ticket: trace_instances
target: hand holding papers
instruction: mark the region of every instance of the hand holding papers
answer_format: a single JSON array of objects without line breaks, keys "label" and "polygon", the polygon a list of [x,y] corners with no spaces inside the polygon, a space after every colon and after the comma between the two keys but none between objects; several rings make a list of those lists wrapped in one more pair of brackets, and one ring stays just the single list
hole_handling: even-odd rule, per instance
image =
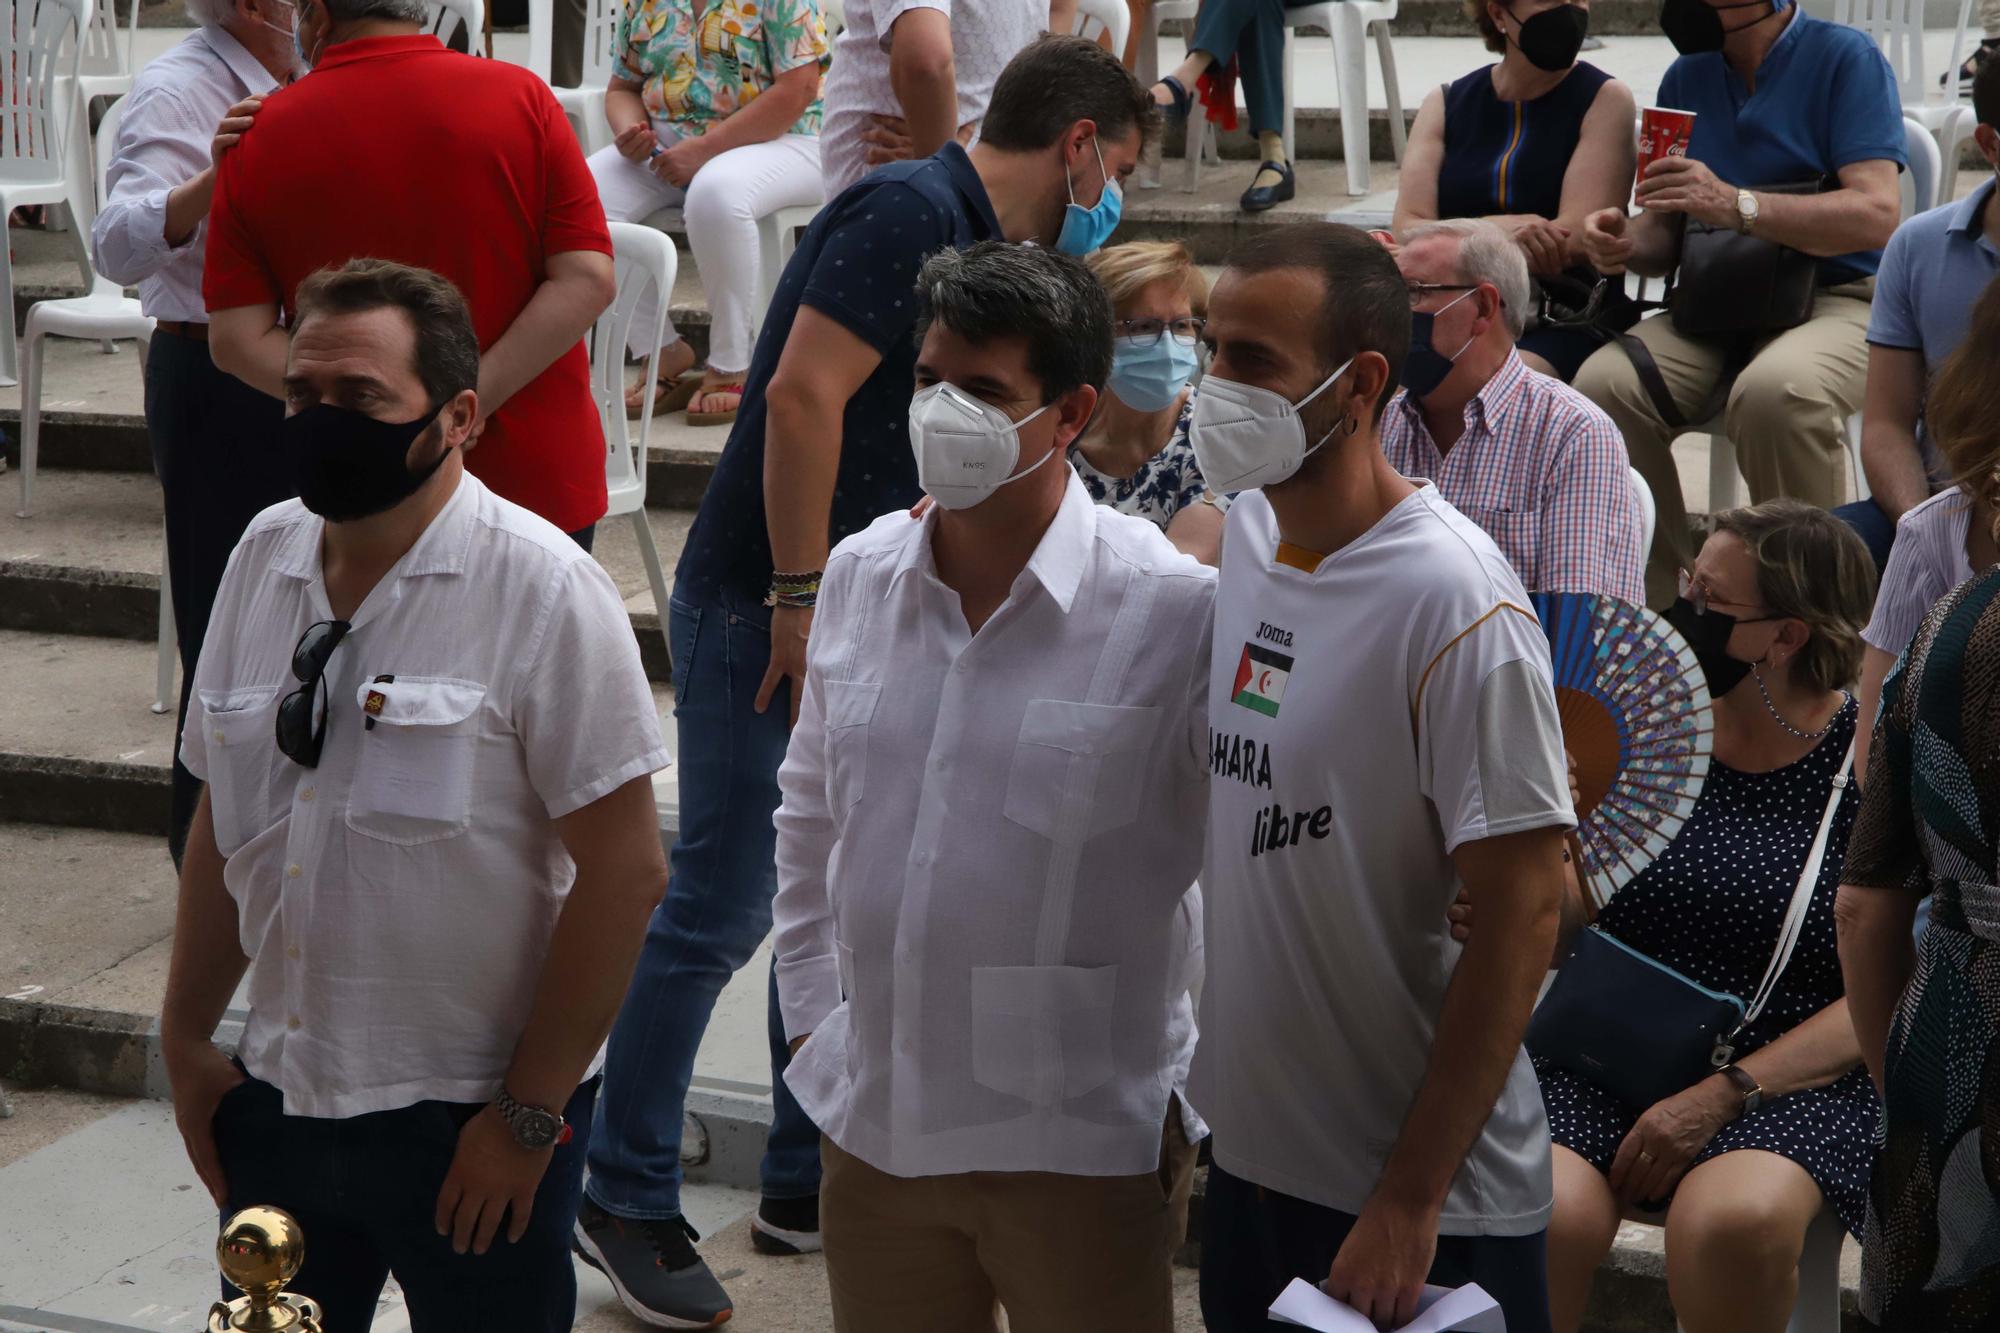
[{"label": "hand holding papers", "polygon": [[[1427,1285],[1419,1300],[1417,1317],[1396,1333],[1445,1333],[1452,1329],[1467,1333],[1505,1333],[1505,1321],[1496,1301],[1475,1283],[1455,1289]],[[1324,1294],[1317,1286],[1295,1278],[1268,1309],[1269,1318],[1325,1333],[1379,1333],[1375,1324],[1350,1306]]]}]

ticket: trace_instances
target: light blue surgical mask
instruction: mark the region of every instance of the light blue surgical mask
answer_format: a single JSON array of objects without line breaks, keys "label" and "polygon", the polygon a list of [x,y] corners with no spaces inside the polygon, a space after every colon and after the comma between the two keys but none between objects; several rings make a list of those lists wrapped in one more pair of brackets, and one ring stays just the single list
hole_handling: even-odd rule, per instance
[{"label": "light blue surgical mask", "polygon": [[1198,365],[1197,348],[1181,343],[1168,331],[1164,331],[1149,343],[1129,337],[1114,337],[1112,364],[1106,386],[1125,404],[1138,411],[1153,412],[1168,408],[1181,393]]},{"label": "light blue surgical mask", "polygon": [[1092,138],[1104,186],[1099,201],[1087,210],[1076,202],[1073,178],[1065,171],[1070,197],[1054,248],[1058,252],[1077,257],[1088,255],[1101,247],[1117,227],[1122,213],[1122,190],[1118,183],[1110,179],[1104,165],[1099,142]]}]

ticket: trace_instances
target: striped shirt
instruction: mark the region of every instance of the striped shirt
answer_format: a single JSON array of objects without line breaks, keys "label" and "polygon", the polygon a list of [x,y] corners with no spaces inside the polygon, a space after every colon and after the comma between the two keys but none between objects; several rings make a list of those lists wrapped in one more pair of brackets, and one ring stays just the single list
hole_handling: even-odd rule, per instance
[{"label": "striped shirt", "polygon": [[1433,479],[1441,496],[1489,534],[1530,591],[1599,593],[1643,605],[1644,588],[1639,509],[1622,436],[1607,415],[1568,385],[1529,370],[1512,351],[1497,372],[1466,405],[1464,431],[1446,453],[1438,449],[1415,402],[1405,392],[1392,401],[1383,419],[1382,442],[1387,459],[1403,476]]},{"label": "striped shirt", "polygon": [[1894,544],[1882,576],[1871,620],[1863,632],[1864,642],[1893,656],[1906,649],[1926,614],[1942,595],[1974,576],[1966,549],[1972,505],[1956,486],[1938,494],[1907,511],[1898,522]]}]

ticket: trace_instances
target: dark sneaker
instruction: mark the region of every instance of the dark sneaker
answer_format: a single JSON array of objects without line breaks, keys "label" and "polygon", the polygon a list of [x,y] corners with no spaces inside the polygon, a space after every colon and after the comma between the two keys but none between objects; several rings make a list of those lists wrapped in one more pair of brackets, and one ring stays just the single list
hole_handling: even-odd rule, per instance
[{"label": "dark sneaker", "polygon": [[700,1237],[684,1219],[629,1220],[610,1214],[585,1197],[573,1230],[572,1248],[579,1257],[608,1277],[625,1307],[646,1323],[668,1329],[709,1329],[727,1322],[734,1311],[728,1294],[693,1248],[692,1241]]},{"label": "dark sneaker", "polygon": [[822,1247],[819,1219],[818,1195],[786,1199],[763,1198],[753,1219],[751,1237],[753,1248],[766,1255],[795,1255],[820,1251]]}]

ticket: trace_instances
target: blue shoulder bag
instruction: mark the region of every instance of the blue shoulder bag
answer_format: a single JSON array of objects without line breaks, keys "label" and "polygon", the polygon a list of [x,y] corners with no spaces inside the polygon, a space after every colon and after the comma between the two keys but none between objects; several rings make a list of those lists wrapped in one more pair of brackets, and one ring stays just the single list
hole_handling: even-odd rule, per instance
[{"label": "blue shoulder bag", "polygon": [[1531,1052],[1602,1087],[1629,1106],[1642,1111],[1681,1092],[1733,1061],[1741,1033],[1755,1022],[1771,998],[1797,944],[1822,867],[1833,820],[1850,778],[1852,744],[1833,781],[1833,791],[1792,897],[1770,965],[1749,1005],[1739,997],[1705,987],[1592,926],[1583,930],[1533,1016],[1525,1042]]}]

